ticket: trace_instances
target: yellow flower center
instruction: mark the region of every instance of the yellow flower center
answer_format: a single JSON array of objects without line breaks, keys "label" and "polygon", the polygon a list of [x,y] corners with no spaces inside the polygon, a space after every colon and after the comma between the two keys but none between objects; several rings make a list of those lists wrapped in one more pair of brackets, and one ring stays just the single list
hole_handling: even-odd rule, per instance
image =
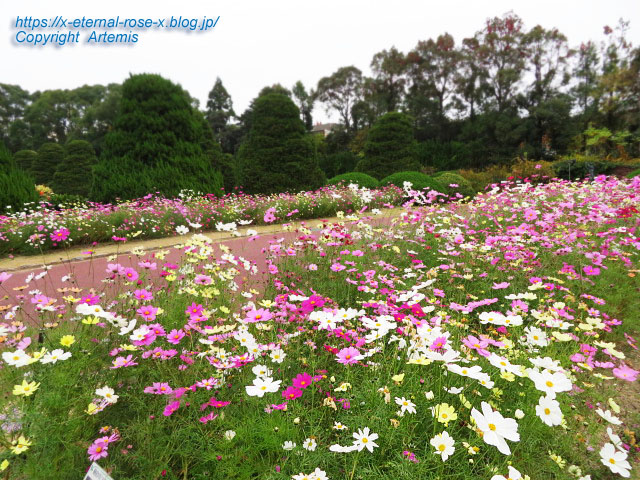
[{"label": "yellow flower center", "polygon": [[614,458],[610,458],[609,461],[611,464],[615,464],[615,460]]},{"label": "yellow flower center", "polygon": [[362,441],[362,443],[368,443],[368,438],[363,438]]},{"label": "yellow flower center", "polygon": [[546,386],[550,388],[554,386],[553,382],[549,381],[547,381],[546,384]]},{"label": "yellow flower center", "polygon": [[544,411],[545,414],[548,415],[550,414],[550,410],[549,408],[545,408]]},{"label": "yellow flower center", "polygon": [[446,446],[443,444],[441,444],[438,446],[438,450],[442,452],[446,449]]},{"label": "yellow flower center", "polygon": [[490,423],[488,426],[491,431],[495,431],[496,430],[496,426],[494,424]]}]

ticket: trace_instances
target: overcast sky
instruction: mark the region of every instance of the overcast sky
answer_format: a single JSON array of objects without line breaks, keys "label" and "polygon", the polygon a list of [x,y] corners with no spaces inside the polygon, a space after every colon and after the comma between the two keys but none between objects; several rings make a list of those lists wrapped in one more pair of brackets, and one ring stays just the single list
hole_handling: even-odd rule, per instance
[{"label": "overcast sky", "polygon": [[[545,28],[556,27],[567,36],[572,46],[589,39],[601,41],[604,24],[614,26],[621,17],[632,22],[628,37],[636,47],[640,42],[640,0],[575,1],[571,0],[505,1],[457,0],[398,0],[388,1],[366,0],[181,0],[112,0],[108,1],[66,0],[0,0],[0,82],[19,85],[30,91],[123,81],[131,73],[158,73],[180,84],[204,104],[216,77],[220,77],[232,97],[236,112],[240,114],[263,86],[278,83],[290,88],[299,79],[308,87],[314,87],[320,78],[332,73],[341,66],[355,65],[368,75],[370,60],[375,53],[393,46],[404,52],[411,50],[418,42],[448,31],[459,42],[482,27],[486,19],[512,10],[524,20],[526,29],[540,23]],[[186,33],[182,31],[156,30],[138,31],[139,41],[131,46],[118,45],[100,46],[82,44],[59,47],[29,47],[15,43],[15,17],[53,18],[57,15],[69,18],[131,17],[135,18],[220,17],[214,30],[203,33]],[[322,107],[315,107],[315,120],[326,120],[327,116]],[[58,30],[47,29],[39,33],[53,33]],[[85,29],[80,35],[86,37],[91,32]]]}]

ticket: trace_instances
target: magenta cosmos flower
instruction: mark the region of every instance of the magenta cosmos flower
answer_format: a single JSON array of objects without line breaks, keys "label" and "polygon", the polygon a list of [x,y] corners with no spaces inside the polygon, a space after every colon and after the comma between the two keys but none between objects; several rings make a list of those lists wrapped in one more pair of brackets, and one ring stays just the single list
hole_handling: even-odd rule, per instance
[{"label": "magenta cosmos flower", "polygon": [[100,440],[92,444],[88,449],[89,461],[95,461],[101,458],[108,457],[108,444],[103,442],[104,441]]},{"label": "magenta cosmos flower", "polygon": [[613,369],[612,372],[617,378],[625,380],[631,382],[635,381],[640,373],[639,371],[637,371],[626,365],[622,365]]},{"label": "magenta cosmos flower", "polygon": [[173,402],[172,402],[166,406],[163,412],[163,415],[168,417],[169,416],[170,416],[178,410],[180,406],[180,402],[181,401],[177,400]]},{"label": "magenta cosmos flower", "polygon": [[151,306],[143,306],[139,308],[138,307],[137,313],[143,317],[146,321],[152,321],[156,319],[156,314],[158,310],[158,308]]},{"label": "magenta cosmos flower", "polygon": [[340,350],[337,355],[337,361],[343,364],[348,365],[357,363],[362,357],[357,349],[353,347],[348,347]]},{"label": "magenta cosmos flower", "polygon": [[173,329],[167,336],[167,342],[171,343],[172,344],[177,345],[185,335],[184,331],[180,329],[180,330]]},{"label": "magenta cosmos flower", "polygon": [[307,373],[305,372],[299,374],[294,378],[292,379],[292,383],[294,387],[301,389],[306,389],[313,381],[313,377]]}]

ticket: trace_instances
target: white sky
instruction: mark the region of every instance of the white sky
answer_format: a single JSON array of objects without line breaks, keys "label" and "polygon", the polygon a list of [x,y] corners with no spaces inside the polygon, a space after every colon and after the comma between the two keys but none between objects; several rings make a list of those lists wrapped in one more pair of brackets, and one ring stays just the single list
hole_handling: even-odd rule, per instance
[{"label": "white sky", "polygon": [[[112,0],[108,1],[68,0],[0,0],[0,82],[19,85],[30,91],[122,82],[131,73],[158,73],[180,84],[204,104],[216,77],[220,77],[232,97],[236,113],[240,114],[263,86],[279,83],[289,88],[299,79],[309,88],[341,66],[355,65],[368,75],[370,60],[375,53],[393,46],[406,53],[420,40],[425,40],[447,31],[453,35],[457,42],[481,29],[486,19],[512,10],[524,20],[526,29],[540,23],[545,28],[557,27],[573,45],[591,39],[600,42],[604,25],[614,26],[621,17],[632,22],[628,37],[634,45],[640,44],[640,2],[636,0],[540,0],[536,1],[476,0],[397,0],[389,1],[367,0],[217,0]],[[139,31],[139,42],[131,46],[116,45],[100,46],[82,44],[59,47],[29,47],[15,43],[15,20],[17,16],[52,18],[56,15],[69,18],[132,17],[136,18],[205,17],[222,16],[214,30],[204,33],[153,30]],[[328,119],[323,108],[317,105],[313,121]],[[86,37],[91,31],[83,30],[79,36]]]}]

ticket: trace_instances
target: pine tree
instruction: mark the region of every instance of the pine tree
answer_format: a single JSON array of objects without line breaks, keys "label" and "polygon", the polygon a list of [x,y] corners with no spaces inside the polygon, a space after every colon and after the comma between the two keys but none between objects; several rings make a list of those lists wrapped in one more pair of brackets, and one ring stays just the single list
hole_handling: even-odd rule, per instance
[{"label": "pine tree", "polygon": [[206,123],[201,114],[194,109],[187,94],[181,87],[158,75],[141,74],[132,76],[123,83],[120,109],[113,130],[105,137],[103,151],[94,169],[94,176],[90,194],[91,198],[98,201],[111,201],[116,198],[129,199],[141,197],[147,194],[157,192],[169,196],[176,196],[183,188],[205,193],[221,194],[222,176],[215,168],[213,141],[207,138]]},{"label": "pine tree", "polygon": [[28,173],[18,168],[10,153],[3,143],[0,141],[0,211],[17,211],[22,209],[24,203],[37,201],[38,198],[33,180]]},{"label": "pine tree", "polygon": [[75,140],[68,143],[65,147],[65,156],[63,161],[58,166],[51,187],[55,193],[87,196],[91,185],[93,175],[92,170],[93,166],[96,162],[96,158],[94,148],[89,142],[82,140]]},{"label": "pine tree", "polygon": [[253,107],[250,129],[247,140],[240,148],[238,155],[238,164],[239,182],[246,193],[278,193],[287,191],[291,192],[316,188],[324,183],[324,175],[318,165],[311,138],[305,134],[305,127],[300,118],[299,110],[288,96],[278,93],[269,93],[258,98]]},{"label": "pine tree", "polygon": [[31,175],[34,179],[37,185],[45,185],[50,186],[53,180],[54,175],[58,166],[62,161],[64,157],[64,151],[63,147],[56,143],[45,143],[39,148],[37,156],[32,163],[31,168]]},{"label": "pine tree", "polygon": [[412,123],[407,115],[397,112],[390,112],[379,118],[369,130],[364,146],[364,158],[357,163],[356,171],[366,173],[380,180],[393,173],[403,171],[414,171],[419,169],[420,165],[417,159],[417,145],[413,135]]}]

